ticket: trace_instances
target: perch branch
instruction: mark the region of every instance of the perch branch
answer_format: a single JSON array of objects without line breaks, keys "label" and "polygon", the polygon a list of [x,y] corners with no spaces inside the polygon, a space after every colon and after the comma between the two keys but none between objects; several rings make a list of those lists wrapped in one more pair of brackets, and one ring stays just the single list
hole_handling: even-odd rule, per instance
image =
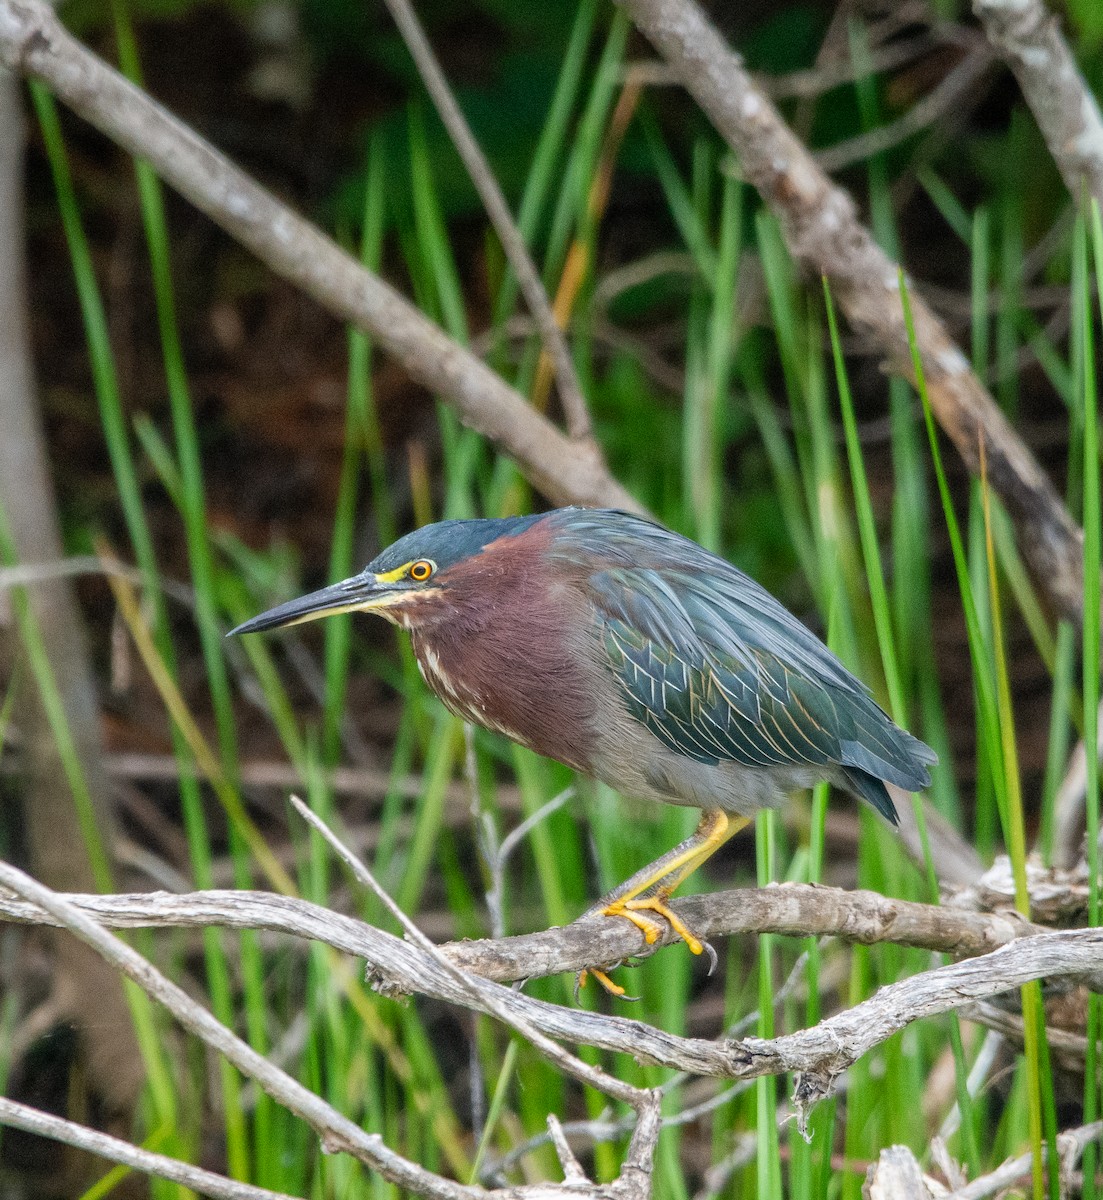
[{"label": "perch branch", "polygon": [[[1103,967],[1103,930],[1033,932],[977,958],[931,970],[881,989],[874,997],[809,1029],[774,1039],[712,1040],[674,1036],[639,1021],[550,1005],[484,979],[478,981],[479,1010],[490,1011],[484,1000],[489,996],[506,1020],[515,1016],[551,1038],[632,1054],[635,1058],[697,1074],[742,1079],[793,1071],[805,1073],[798,1099],[806,1104],[827,1093],[834,1078],[858,1058],[908,1024],[1016,988],[1035,978],[1091,975]],[[288,897],[256,892],[205,892],[182,897],[157,894],[122,897],[75,896],[71,910],[122,926],[161,924],[201,926],[214,925],[282,931],[317,940],[367,960],[369,978],[377,990],[389,994],[419,993],[472,1008],[471,994],[431,955],[411,944],[354,919]],[[623,923],[590,919],[585,924],[584,937],[591,942],[589,960],[605,961],[595,949],[604,943],[604,927]],[[4,899],[2,909],[7,918],[42,923],[42,912]],[[777,887],[763,894],[803,891],[814,894],[831,889]],[[5,883],[12,868],[0,866],[0,883]],[[34,898],[38,910],[52,911]],[[683,899],[678,912],[688,913]]]},{"label": "perch branch", "polygon": [[998,50],[1012,70],[1073,199],[1078,203],[1085,189],[1103,208],[1103,115],[1063,35],[1058,18],[1049,12],[1042,0],[973,0],[973,8],[991,44]]},{"label": "perch branch", "polygon": [[[704,938],[770,933],[798,937],[834,937],[861,944],[888,942],[960,957],[981,955],[1019,938],[1044,934],[1045,928],[1030,924],[1012,910],[987,913],[889,899],[872,892],[806,885],[785,885],[756,889],[740,889],[675,899],[670,906],[686,924]],[[260,891],[212,890],[181,895],[161,892],[126,895],[73,895],[66,899],[108,928],[220,926],[291,934],[328,943],[335,949],[373,961],[381,952],[377,939],[391,937],[367,924],[302,900]],[[506,982],[580,970],[587,965],[610,966],[628,958],[643,958],[678,940],[670,933],[650,947],[630,922],[588,917],[564,927],[498,939],[454,942],[439,948],[453,964],[487,980]],[[0,921],[34,924],[53,923],[39,907],[0,894]]]},{"label": "perch branch", "polygon": [[[791,254],[811,273],[828,277],[833,294],[853,328],[877,345],[894,370],[914,378],[898,281],[898,270],[857,217],[851,196],[831,181],[707,19],[694,0],[618,0],[633,21],[670,65],[737,156],[744,176],[758,189],[781,223]],[[1047,475],[971,369],[967,360],[933,310],[912,290],[911,303],[932,409],[970,470],[979,473],[978,438],[983,438],[990,481],[1015,521],[1021,549],[1039,586],[1056,611],[1079,622],[1082,618],[1082,535]]]},{"label": "perch branch", "polygon": [[483,362],[445,334],[401,294],[346,253],[335,242],[264,189],[199,136],[72,37],[42,0],[0,0],[0,64],[46,84],[66,104],[130,153],[147,161],[166,181],[273,270],[301,288],[338,317],[367,332],[400,361],[413,378],[451,403],[464,421],[509,454],[534,485],[554,502],[612,506],[641,511],[638,502],[611,476],[595,442],[568,438]]}]

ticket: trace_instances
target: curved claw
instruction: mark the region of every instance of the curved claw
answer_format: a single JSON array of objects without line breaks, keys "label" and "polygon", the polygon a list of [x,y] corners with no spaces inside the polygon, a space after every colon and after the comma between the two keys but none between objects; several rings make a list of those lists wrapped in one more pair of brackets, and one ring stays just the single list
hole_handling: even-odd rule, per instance
[{"label": "curved claw", "polygon": [[708,978],[712,976],[716,970],[718,965],[718,955],[711,943],[703,940],[702,945],[709,958]]}]

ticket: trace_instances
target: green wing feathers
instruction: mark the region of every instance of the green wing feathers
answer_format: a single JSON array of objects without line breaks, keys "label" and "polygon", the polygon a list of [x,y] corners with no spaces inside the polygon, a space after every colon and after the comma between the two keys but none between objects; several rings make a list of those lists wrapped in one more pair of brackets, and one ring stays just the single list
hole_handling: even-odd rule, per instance
[{"label": "green wing feathers", "polygon": [[596,572],[589,578],[599,635],[632,714],[672,751],[708,765],[730,760],[750,768],[809,766],[840,771],[850,789],[895,822],[895,810],[885,786],[887,781],[914,792],[930,784],[928,766],[937,760],[932,750],[897,726],[830,651],[763,589],[726,563],[726,572],[692,574],[663,567],[629,567]]}]

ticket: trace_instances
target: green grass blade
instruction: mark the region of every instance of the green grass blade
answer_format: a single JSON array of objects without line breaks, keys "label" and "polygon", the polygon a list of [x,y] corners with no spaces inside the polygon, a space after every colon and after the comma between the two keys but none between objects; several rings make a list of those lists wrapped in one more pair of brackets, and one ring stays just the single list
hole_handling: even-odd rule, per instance
[{"label": "green grass blade", "polygon": [[[1088,310],[1084,320],[1085,356],[1083,403],[1083,516],[1084,542],[1083,726],[1086,763],[1086,837],[1089,884],[1089,925],[1099,926],[1101,917],[1099,830],[1100,826],[1100,783],[1098,739],[1096,734],[1100,697],[1100,632],[1101,610],[1100,588],[1103,529],[1101,510],[1097,387],[1094,366],[1095,357],[1089,296],[1085,294],[1082,308]],[[1103,1030],[1103,1006],[1097,993],[1089,996],[1085,1067],[1084,1122],[1097,1119],[1102,1108],[1097,1080],[1100,1035]],[[1091,235],[1097,289],[1103,282],[1103,230],[1098,202],[1091,201]],[[1093,1145],[1084,1157],[1085,1197],[1098,1196],[1096,1177],[1098,1149]],[[1103,302],[1097,290],[1097,302]]]}]

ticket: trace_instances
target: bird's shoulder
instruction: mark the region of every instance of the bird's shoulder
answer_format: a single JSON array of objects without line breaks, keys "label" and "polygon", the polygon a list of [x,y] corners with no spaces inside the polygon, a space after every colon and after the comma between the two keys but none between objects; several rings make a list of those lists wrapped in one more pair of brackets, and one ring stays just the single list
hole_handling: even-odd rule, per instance
[{"label": "bird's shoulder", "polygon": [[815,681],[868,696],[867,688],[851,674],[817,636],[756,581],[733,564],[680,535],[645,520],[618,513],[619,520],[610,529],[596,523],[584,539],[589,551],[584,585],[600,621],[615,621],[641,638],[672,650],[693,666],[712,663],[758,674],[773,664]]}]

